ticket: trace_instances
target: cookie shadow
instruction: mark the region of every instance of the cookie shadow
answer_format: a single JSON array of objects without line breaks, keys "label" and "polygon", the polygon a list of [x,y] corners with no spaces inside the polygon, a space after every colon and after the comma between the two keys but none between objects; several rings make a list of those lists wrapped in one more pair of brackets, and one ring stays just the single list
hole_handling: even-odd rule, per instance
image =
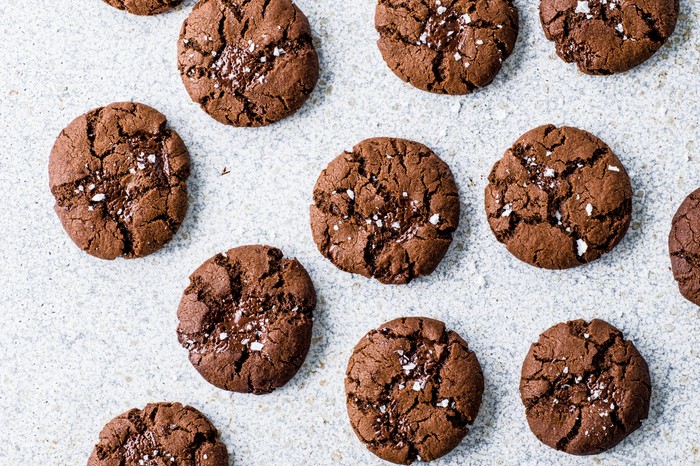
[{"label": "cookie shadow", "polygon": [[[480,199],[476,199],[479,195],[479,188],[472,178],[468,178],[465,183],[457,179],[460,202],[460,209],[459,224],[453,235],[452,242],[443,258],[432,275],[438,283],[455,277],[468,259],[470,250],[470,239],[473,235],[472,227],[475,223],[474,219],[476,215],[480,215],[478,208]],[[420,278],[417,282],[421,282]]]},{"label": "cookie shadow", "polygon": [[[494,80],[493,85],[500,86],[498,85],[507,86],[509,81],[513,79],[517,76],[526,60],[531,52],[531,47],[530,45],[534,28],[528,27],[524,27],[529,20],[528,16],[525,12],[527,5],[521,5],[519,1],[515,5],[517,9],[519,27],[518,32],[512,53],[503,61],[502,68]],[[540,25],[538,16],[537,23],[538,28]]]},{"label": "cookie shadow", "polygon": [[324,373],[324,360],[328,352],[330,329],[330,323],[327,301],[321,291],[317,287],[317,305],[314,311],[314,318],[311,342],[310,348],[303,364],[297,373],[285,387],[286,390],[297,392],[307,384],[315,383],[318,376]]},{"label": "cookie shadow", "polygon": [[653,186],[647,186],[643,183],[639,181],[635,182],[634,178],[630,177],[633,192],[632,201],[632,213],[629,228],[620,242],[612,250],[605,254],[600,259],[601,263],[608,267],[616,267],[619,261],[623,261],[628,262],[633,261],[636,251],[642,247],[642,243],[646,236],[644,232],[645,228],[644,219],[648,219],[647,215],[646,196],[647,191],[653,189]]},{"label": "cookie shadow", "polygon": [[469,431],[460,444],[450,453],[444,458],[454,461],[458,464],[462,461],[467,461],[471,454],[480,449],[482,449],[493,440],[493,433],[496,429],[498,413],[498,406],[508,406],[507,393],[509,386],[500,386],[495,383],[496,379],[495,375],[490,367],[481,365],[483,370],[485,383],[481,406],[474,423],[469,427]]}]

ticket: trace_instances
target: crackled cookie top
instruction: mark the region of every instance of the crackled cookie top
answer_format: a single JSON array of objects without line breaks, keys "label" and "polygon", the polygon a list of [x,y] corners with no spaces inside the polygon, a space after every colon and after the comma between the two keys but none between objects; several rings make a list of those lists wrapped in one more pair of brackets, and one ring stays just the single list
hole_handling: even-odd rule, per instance
[{"label": "crackled cookie top", "polygon": [[550,269],[564,269],[593,261],[618,244],[626,232],[630,222],[632,206],[632,190],[628,176],[620,161],[605,143],[589,133],[575,128],[547,125],[533,129],[521,136],[494,166],[488,178],[489,182],[485,190],[485,205],[489,223],[497,239],[506,245],[509,251],[519,259],[535,266]]},{"label": "crackled cookie top", "polygon": [[307,17],[289,0],[199,0],[183,25],[178,46],[178,63],[183,82],[190,96],[211,116],[222,123],[237,126],[261,126],[270,124],[296,112],[308,98],[315,86],[319,75],[318,61]]},{"label": "crackled cookie top", "polygon": [[530,428],[539,440],[552,448],[576,455],[594,454],[610,449],[639,427],[648,414],[651,389],[651,382],[647,364],[632,342],[626,340],[618,329],[601,320],[594,319],[589,323],[579,320],[558,324],[545,331],[531,347],[523,363],[520,391]]},{"label": "crackled cookie top", "polygon": [[141,257],[154,252],[171,239],[183,221],[187,208],[187,191],[185,182],[189,174],[189,155],[178,134],[166,127],[166,118],[156,110],[140,103],[115,103],[91,111],[77,118],[62,131],[54,145],[49,162],[50,188],[56,200],[55,209],[65,229],[75,243],[89,254],[105,259]]},{"label": "crackled cookie top", "polygon": [[575,62],[581,71],[590,74],[609,74],[627,71],[648,59],[664,44],[674,30],[679,12],[679,0],[540,0],[540,18],[547,38],[555,43],[557,54],[567,62]]},{"label": "crackled cookie top", "polygon": [[172,9],[181,3],[181,0],[103,0],[108,4],[114,7],[136,15],[154,15],[162,13]]},{"label": "crackled cookie top", "polygon": [[355,348],[348,364],[345,383],[348,415],[355,433],[371,452],[385,460],[400,464],[409,464],[415,461],[429,461],[447,454],[460,443],[478,414],[484,386],[481,368],[475,354],[469,350],[467,343],[455,332],[446,330],[442,322],[426,318],[409,317],[393,320],[366,334]]},{"label": "crackled cookie top", "polygon": [[684,297],[695,304],[700,306],[700,188],[688,195],[678,209],[672,220],[671,230],[669,236],[669,250],[674,278],[678,283],[679,290]]},{"label": "crackled cookie top", "polygon": [[379,0],[375,15],[375,26],[380,35],[378,46],[386,63],[393,72],[403,80],[422,90],[444,94],[466,94],[491,83],[502,67],[502,62],[512,53],[518,32],[518,15],[516,9],[509,0],[478,1],[474,0],[408,0],[404,2],[396,2],[392,0]]},{"label": "crackled cookie top", "polygon": [[433,271],[446,253],[459,220],[460,209],[457,189],[450,168],[427,147],[416,142],[394,138],[375,138],[360,142],[349,152],[345,152],[332,161],[320,175],[314,189],[314,205],[310,207],[313,238],[320,252],[342,270],[376,278],[383,283],[401,284]]},{"label": "crackled cookie top", "polygon": [[228,466],[228,455],[226,447],[218,438],[218,431],[205,416],[193,407],[175,403],[153,403],[146,406],[143,410],[133,409],[118,416],[105,425],[100,435],[99,443],[95,447],[88,461],[88,466],[160,466],[164,465],[181,466]]},{"label": "crackled cookie top", "polygon": [[238,247],[213,257],[200,266],[190,277],[190,284],[183,294],[178,311],[179,326],[177,331],[180,343],[189,351],[190,361],[206,380],[223,389],[239,392],[260,394],[267,393],[286,384],[295,374],[304,361],[310,345],[312,326],[312,316],[316,303],[315,291],[307,273],[298,261],[284,258],[280,249],[257,245]]}]

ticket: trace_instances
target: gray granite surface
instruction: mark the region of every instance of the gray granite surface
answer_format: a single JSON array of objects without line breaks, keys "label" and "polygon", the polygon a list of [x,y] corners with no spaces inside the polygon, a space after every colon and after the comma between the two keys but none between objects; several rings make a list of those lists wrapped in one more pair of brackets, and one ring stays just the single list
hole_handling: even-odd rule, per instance
[{"label": "gray granite surface", "polygon": [[[666,243],[672,215],[686,194],[700,185],[700,4],[695,0],[681,0],[681,17],[670,43],[645,64],[619,77],[588,77],[557,58],[539,25],[536,1],[517,0],[522,28],[514,53],[493,85],[468,97],[433,96],[402,83],[385,66],[375,45],[372,0],[297,1],[310,20],[321,59],[321,79],[315,92],[299,114],[264,129],[234,129],[215,122],[189,100],[176,69],[176,45],[179,29],[194,0],[159,17],[141,18],[122,13],[97,0],[1,0],[0,33],[5,64],[0,75],[0,367],[0,465],[84,465],[103,424],[122,411],[154,401],[176,400],[199,407],[217,425],[236,465],[348,465],[381,463],[357,441],[346,418],[343,385],[345,365],[354,345],[365,332],[400,314],[439,317],[468,340],[482,363],[486,380],[484,403],[472,431],[453,453],[434,464],[700,464],[700,311],[680,296],[671,275]],[[162,110],[190,148],[193,164],[190,212],[175,239],[159,253],[139,260],[106,262],[90,257],[73,246],[53,212],[47,172],[48,156],[56,136],[74,117],[94,107],[121,100],[141,101]],[[316,251],[307,221],[315,177],[328,161],[363,138],[388,135],[410,138],[427,144],[451,165],[461,192],[463,215],[451,249],[433,276],[394,288],[339,271]],[[517,261],[492,237],[483,210],[483,190],[490,167],[519,135],[534,126],[548,123],[576,125],[597,134],[613,148],[631,174],[635,196],[632,228],[615,251],[589,266],[558,272],[538,270]],[[238,245],[260,242],[278,246],[307,266],[319,294],[312,347],[304,366],[287,387],[262,397],[228,393],[205,383],[190,365],[176,338],[176,307],[190,271],[214,253]],[[551,324],[578,317],[606,319],[621,328],[649,361],[653,382],[652,412],[642,428],[613,450],[590,458],[569,457],[541,445],[528,430],[518,392],[520,365],[530,343]]]}]

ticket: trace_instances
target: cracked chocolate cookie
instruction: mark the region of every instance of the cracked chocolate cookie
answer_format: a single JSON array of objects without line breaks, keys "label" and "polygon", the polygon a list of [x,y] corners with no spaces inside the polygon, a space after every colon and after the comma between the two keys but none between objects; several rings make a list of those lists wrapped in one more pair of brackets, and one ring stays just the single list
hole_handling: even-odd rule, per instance
[{"label": "cracked chocolate cookie", "polygon": [[632,190],[628,176],[620,161],[605,143],[588,132],[576,128],[545,125],[529,131],[519,138],[492,169],[485,192],[485,206],[489,224],[496,237],[516,258],[535,266],[548,269],[565,269],[593,261],[616,246],[624,236],[630,223],[632,207]]},{"label": "cracked chocolate cookie", "polygon": [[438,265],[452,241],[452,234],[458,225],[460,209],[457,187],[449,167],[427,147],[417,142],[395,138],[375,138],[362,141],[349,152],[345,152],[332,161],[320,175],[314,189],[314,203],[310,209],[313,238],[320,252],[341,270],[375,278],[386,284],[404,284],[419,276],[430,274]]},{"label": "cracked chocolate cookie", "polygon": [[477,415],[481,404],[484,382],[480,365],[474,352],[470,351],[466,342],[455,331],[446,331],[443,323],[429,318],[408,317],[393,320],[366,334],[355,348],[348,364],[345,382],[347,408],[351,424],[358,437],[371,452],[383,459],[398,464],[409,464],[415,461],[430,461],[447,454],[461,442]]},{"label": "cracked chocolate cookie", "polygon": [[501,69],[503,61],[512,53],[518,33],[518,11],[509,0],[492,0],[487,2],[474,0],[410,0],[399,2],[392,0],[378,0],[375,16],[375,26],[380,35],[378,46],[385,62],[394,73],[404,81],[420,89],[434,93],[460,95],[470,93],[491,83]]},{"label": "cracked chocolate cookie", "polygon": [[142,257],[158,250],[174,236],[184,218],[188,205],[186,181],[190,169],[188,152],[183,142],[176,132],[166,127],[166,119],[161,113],[143,104],[129,102],[112,104],[91,111],[77,118],[61,132],[50,155],[49,168],[50,189],[56,200],[55,209],[66,231],[77,246],[93,256],[105,259]]},{"label": "cracked chocolate cookie", "polygon": [[147,405],[143,410],[133,409],[118,416],[105,425],[100,435],[99,443],[95,447],[88,461],[88,466],[154,466],[158,465],[189,466],[228,466],[228,453],[226,447],[218,438],[218,431],[205,416],[193,407],[175,403],[153,403]]},{"label": "cracked chocolate cookie", "polygon": [[178,66],[184,84],[193,101],[197,102],[210,116],[222,123],[240,127],[248,127],[269,125],[296,112],[307,99],[315,87],[319,74],[318,58],[312,42],[311,30],[307,18],[290,0],[199,0],[183,25],[178,46]]},{"label": "cracked chocolate cookie", "polygon": [[106,3],[118,9],[123,10],[136,15],[154,15],[162,13],[172,9],[181,3],[181,0],[102,0]]},{"label": "cracked chocolate cookie", "polygon": [[190,284],[183,294],[178,311],[179,324],[177,332],[180,343],[188,350],[191,363],[207,381],[222,389],[246,393],[265,394],[285,385],[296,373],[304,361],[309,349],[312,332],[312,317],[316,302],[314,287],[305,269],[297,260],[284,258],[281,250],[266,246],[256,245],[238,247],[213,257],[200,266],[190,277]]},{"label": "cracked chocolate cookie", "polygon": [[688,195],[682,203],[673,218],[669,238],[669,251],[674,278],[678,283],[679,290],[684,297],[693,303],[700,306],[700,188]]},{"label": "cracked chocolate cookie", "polygon": [[580,70],[587,74],[604,75],[626,71],[640,64],[652,56],[667,40],[674,30],[679,12],[679,0],[540,0],[540,18],[546,37],[555,43],[557,53],[565,62],[575,62]]},{"label": "cracked chocolate cookie", "polygon": [[523,363],[520,390],[529,426],[539,440],[550,447],[567,453],[579,455],[595,454],[612,448],[641,426],[643,420],[647,418],[651,392],[651,380],[647,364],[632,342],[625,340],[620,330],[601,320],[595,319],[589,323],[578,320],[558,324],[545,331],[531,347]]}]

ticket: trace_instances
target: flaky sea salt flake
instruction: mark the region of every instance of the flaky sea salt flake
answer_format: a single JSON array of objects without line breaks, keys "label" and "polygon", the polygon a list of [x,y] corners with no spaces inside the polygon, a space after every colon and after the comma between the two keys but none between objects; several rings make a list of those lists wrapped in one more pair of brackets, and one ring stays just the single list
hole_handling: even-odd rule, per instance
[{"label": "flaky sea salt flake", "polygon": [[590,11],[589,2],[584,0],[584,1],[580,0],[577,2],[577,6],[574,13],[590,14]]},{"label": "flaky sea salt flake", "polygon": [[576,243],[577,247],[577,256],[581,256],[585,254],[588,248],[588,247],[587,243],[583,240],[581,239],[577,239]]},{"label": "flaky sea salt flake", "polygon": [[263,343],[257,341],[250,344],[250,349],[253,351],[260,351],[263,349],[264,345]]}]

